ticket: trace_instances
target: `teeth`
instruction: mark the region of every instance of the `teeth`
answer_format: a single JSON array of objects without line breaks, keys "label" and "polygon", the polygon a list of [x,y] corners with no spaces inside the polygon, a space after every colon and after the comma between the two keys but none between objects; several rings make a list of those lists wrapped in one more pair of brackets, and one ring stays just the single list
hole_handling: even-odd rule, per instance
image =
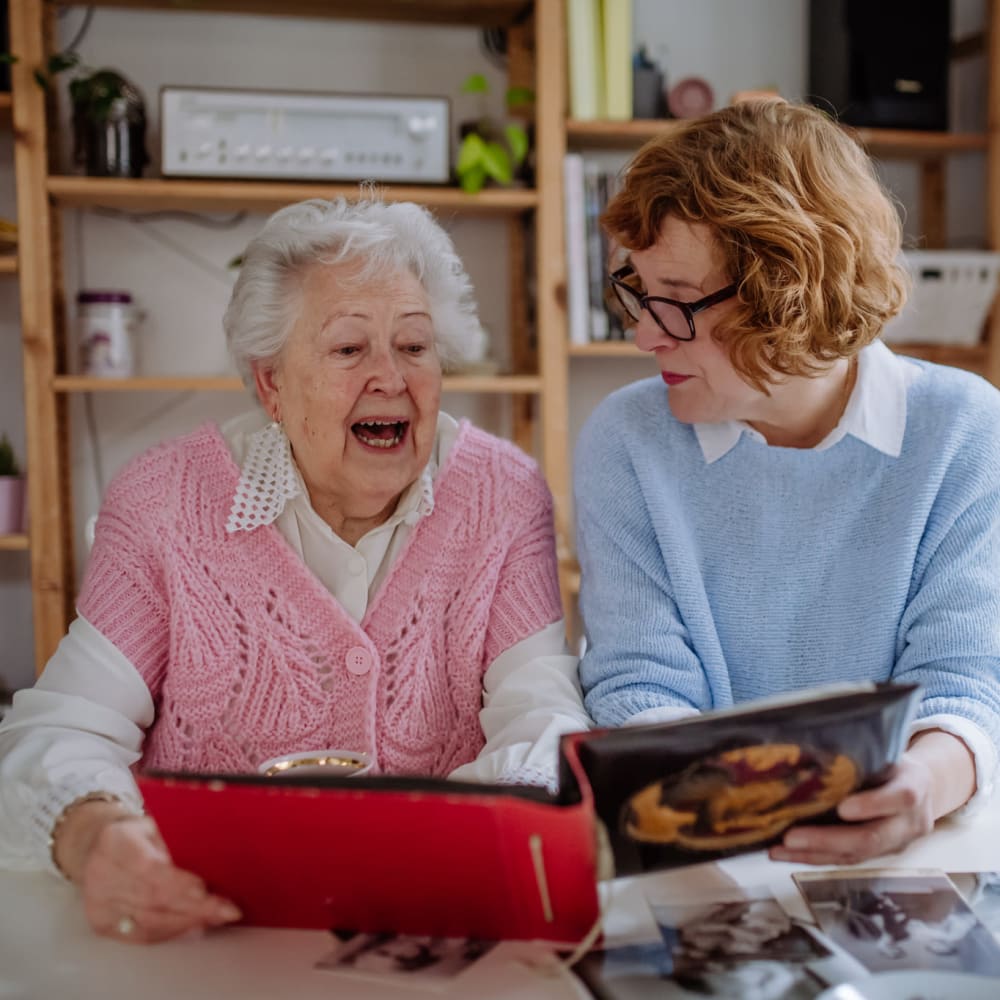
[{"label": "teeth", "polygon": [[[384,420],[366,420],[357,422],[356,435],[362,442],[371,447],[386,449],[391,449],[399,444],[405,431],[405,425],[402,421]],[[362,433],[361,428],[382,428],[388,426],[395,427],[396,431],[392,439],[372,438]]]}]

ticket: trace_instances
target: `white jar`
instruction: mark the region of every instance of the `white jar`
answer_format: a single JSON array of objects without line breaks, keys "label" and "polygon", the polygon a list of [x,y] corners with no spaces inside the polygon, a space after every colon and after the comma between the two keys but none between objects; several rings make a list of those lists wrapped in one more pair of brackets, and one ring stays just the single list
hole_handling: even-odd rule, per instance
[{"label": "white jar", "polygon": [[81,373],[89,376],[121,378],[132,376],[135,372],[134,317],[132,298],[129,292],[113,290],[81,290],[77,297],[77,326]]}]

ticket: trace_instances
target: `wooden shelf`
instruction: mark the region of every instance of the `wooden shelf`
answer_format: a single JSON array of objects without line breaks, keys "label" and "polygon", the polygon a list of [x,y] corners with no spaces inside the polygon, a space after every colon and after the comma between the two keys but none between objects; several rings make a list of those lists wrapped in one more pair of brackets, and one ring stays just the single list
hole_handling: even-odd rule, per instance
[{"label": "wooden shelf", "polygon": [[[52,383],[53,391],[61,393],[110,392],[182,392],[197,391],[248,392],[241,380],[235,376],[149,376],[125,378],[109,378],[75,375],[54,376]],[[541,392],[541,378],[536,375],[456,375],[444,377],[443,392],[479,394],[518,394],[531,395]]]},{"label": "wooden shelf", "polygon": [[[919,358],[937,363],[984,373],[987,362],[987,347],[983,344],[969,346],[937,344],[894,344],[887,345],[898,353]],[[571,357],[596,358],[639,358],[645,356],[631,341],[608,341],[579,345],[569,345],[568,352]]]},{"label": "wooden shelf", "polygon": [[[308,198],[357,197],[359,184],[336,184],[316,182],[104,178],[60,175],[48,177],[47,190],[52,201],[63,207],[98,207],[137,211],[183,210],[210,212],[243,210],[269,213],[285,205]],[[382,190],[386,201],[410,201],[432,208],[473,215],[510,215],[534,209],[538,201],[535,189],[489,189],[470,195],[455,187],[411,186],[385,186]]]},{"label": "wooden shelf", "polygon": [[615,340],[611,341],[595,342],[584,344],[571,344],[568,349],[569,355],[573,357],[638,357],[643,356],[632,341],[625,341]]},{"label": "wooden shelf", "polygon": [[16,252],[6,252],[0,251],[0,274],[16,274],[18,269],[18,258]]},{"label": "wooden shelf", "polygon": [[936,344],[912,344],[892,343],[887,345],[897,353],[941,364],[965,369],[985,375],[988,359],[988,348],[984,343],[971,346]]},{"label": "wooden shelf", "polygon": [[518,24],[523,20],[529,0],[368,0],[363,5],[354,0],[286,0],[282,4],[270,0],[86,0],[88,5],[143,10],[170,10],[181,13],[194,12],[227,13],[393,21],[484,26],[508,26]]},{"label": "wooden shelf", "polygon": [[8,128],[12,122],[12,95],[8,92],[0,92],[0,127]]},{"label": "wooden shelf", "polygon": [[[987,149],[988,140],[985,133],[946,133],[942,132],[860,128],[850,130],[871,154],[884,158],[937,158],[953,153],[983,151]],[[668,119],[638,120],[628,121],[591,121],[571,120],[567,121],[567,137],[573,145],[612,148],[631,148],[667,131],[679,128],[683,122]]]},{"label": "wooden shelf", "polygon": [[0,534],[0,551],[23,551],[29,549],[29,541],[28,536],[24,534],[4,535]]}]

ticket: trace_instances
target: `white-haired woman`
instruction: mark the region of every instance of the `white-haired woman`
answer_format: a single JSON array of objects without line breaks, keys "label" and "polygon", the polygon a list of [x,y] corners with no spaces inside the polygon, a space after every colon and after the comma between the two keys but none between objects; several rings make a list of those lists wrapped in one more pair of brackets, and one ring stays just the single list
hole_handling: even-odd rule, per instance
[{"label": "white-haired woman", "polygon": [[233,904],[210,894],[196,876],[176,868],[141,805],[131,768],[218,773],[250,772],[275,755],[326,747],[365,751],[377,772],[552,783],[559,733],[586,727],[573,658],[566,654],[554,551],[551,497],[535,464],[511,445],[439,412],[443,360],[455,361],[480,332],[468,278],[446,233],[416,205],[312,200],[277,211],[249,244],[224,322],[232,358],[261,406],[220,428],[210,425],[145,453],[130,463],[106,492],[74,622],[34,689],[21,692],[0,731],[0,863],[57,869],[81,887],[88,920],[98,933],[144,942],[239,919]]}]

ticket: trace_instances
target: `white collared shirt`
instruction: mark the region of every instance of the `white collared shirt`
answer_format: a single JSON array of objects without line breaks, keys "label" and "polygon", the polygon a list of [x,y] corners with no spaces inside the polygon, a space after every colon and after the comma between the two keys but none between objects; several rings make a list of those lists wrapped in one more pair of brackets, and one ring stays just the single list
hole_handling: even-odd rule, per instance
[{"label": "white collared shirt", "polygon": [[[904,357],[894,354],[882,341],[876,341],[859,353],[856,381],[840,422],[813,449],[819,451],[832,447],[849,434],[892,457],[898,457],[901,451],[906,425],[908,388],[921,373],[920,367]],[[744,421],[732,420],[709,424],[695,423],[693,428],[707,464],[712,464],[730,451],[744,433],[762,443],[766,443],[763,435]]]}]

